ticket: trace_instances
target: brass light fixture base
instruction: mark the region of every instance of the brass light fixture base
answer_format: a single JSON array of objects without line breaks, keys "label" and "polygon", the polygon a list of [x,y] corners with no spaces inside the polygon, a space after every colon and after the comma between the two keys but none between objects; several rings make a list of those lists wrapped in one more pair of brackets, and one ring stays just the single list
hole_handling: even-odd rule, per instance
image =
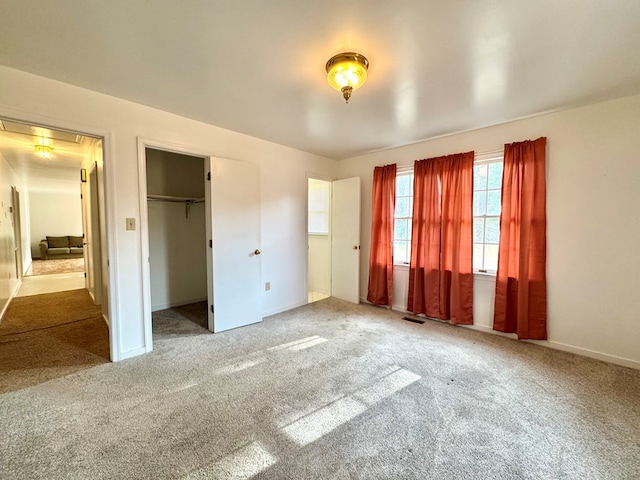
[{"label": "brass light fixture base", "polygon": [[368,59],[359,53],[351,52],[345,52],[333,56],[326,64],[327,80],[331,87],[342,93],[347,104],[353,91],[357,89],[364,84],[367,78],[367,72],[369,64]]},{"label": "brass light fixture base", "polygon": [[346,102],[348,104],[349,99],[351,96],[352,91],[353,93],[353,87],[349,86],[346,86],[342,88],[341,91]]}]

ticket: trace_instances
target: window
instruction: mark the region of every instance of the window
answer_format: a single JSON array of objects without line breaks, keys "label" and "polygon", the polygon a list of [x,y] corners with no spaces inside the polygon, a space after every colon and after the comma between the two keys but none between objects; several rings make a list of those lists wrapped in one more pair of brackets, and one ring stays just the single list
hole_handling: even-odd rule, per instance
[{"label": "window", "polygon": [[313,179],[308,179],[308,233],[315,235],[329,235],[329,230],[331,183],[331,182]]},{"label": "window", "polygon": [[[475,272],[490,273],[495,273],[497,269],[500,227],[501,199],[501,190],[503,166],[503,159],[501,155],[489,159],[477,160],[474,165],[473,227],[473,268]],[[394,264],[410,264],[413,193],[413,173],[409,172],[397,173],[396,182],[396,197],[394,235]]]},{"label": "window", "polygon": [[503,167],[503,159],[499,158],[486,161],[478,162],[474,165],[473,225],[473,271],[493,273],[497,271],[500,230],[501,196],[501,190]]},{"label": "window", "polygon": [[411,248],[412,212],[413,200],[413,172],[403,172],[396,175],[396,192],[394,222],[394,264],[409,264],[410,260]]}]

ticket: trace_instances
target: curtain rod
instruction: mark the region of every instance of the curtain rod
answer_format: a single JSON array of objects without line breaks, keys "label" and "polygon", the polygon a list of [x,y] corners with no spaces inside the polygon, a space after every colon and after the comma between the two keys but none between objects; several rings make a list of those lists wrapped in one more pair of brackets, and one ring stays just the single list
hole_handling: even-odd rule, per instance
[{"label": "curtain rod", "polygon": [[[474,158],[476,162],[482,162],[492,160],[498,157],[501,157],[504,153],[504,149],[497,149],[480,152],[474,152]],[[414,160],[410,164],[400,165],[397,166],[397,172],[403,172],[412,171],[414,167]]]}]

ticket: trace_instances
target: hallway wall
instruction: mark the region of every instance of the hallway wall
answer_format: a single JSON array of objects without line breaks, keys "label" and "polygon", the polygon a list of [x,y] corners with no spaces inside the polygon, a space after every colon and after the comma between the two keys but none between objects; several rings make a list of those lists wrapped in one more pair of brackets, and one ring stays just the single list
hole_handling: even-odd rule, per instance
[{"label": "hallway wall", "polygon": [[22,186],[20,179],[17,175],[11,168],[2,155],[0,153],[0,321],[9,303],[10,299],[14,296],[19,285],[18,279],[16,273],[16,265],[14,245],[14,232],[13,232],[11,207],[12,203],[11,190],[11,186]]},{"label": "hallway wall", "polygon": [[81,236],[83,232],[82,219],[82,210],[80,194],[80,181],[76,178],[72,182],[50,179],[45,186],[30,187],[28,191],[30,212],[30,217],[29,221],[31,234],[30,239],[31,253],[33,258],[40,258],[39,242],[47,236],[63,236],[68,235]]}]

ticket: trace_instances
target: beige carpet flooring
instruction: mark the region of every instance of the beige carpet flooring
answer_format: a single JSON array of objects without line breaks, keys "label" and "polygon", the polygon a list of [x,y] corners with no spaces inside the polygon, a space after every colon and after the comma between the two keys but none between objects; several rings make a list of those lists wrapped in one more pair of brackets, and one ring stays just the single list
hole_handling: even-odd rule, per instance
[{"label": "beige carpet flooring", "polygon": [[0,392],[4,392],[21,389],[67,375],[109,361],[109,343],[108,330],[102,318],[100,306],[94,306],[87,291],[83,289],[62,292],[14,298],[11,303],[0,326]]},{"label": "beige carpet flooring", "polygon": [[5,479],[350,479],[637,479],[640,471],[640,371],[475,331],[429,321],[422,325],[403,321],[400,314],[365,305],[356,306],[331,298],[267,318],[262,323],[213,335],[179,312],[154,315],[154,352],[121,362],[98,365],[48,382],[0,395],[0,478]]},{"label": "beige carpet flooring", "polygon": [[53,274],[65,273],[84,272],[85,268],[84,262],[84,258],[74,258],[70,259],[48,259],[50,260],[33,259],[32,264],[25,274],[25,276],[31,276]]}]

